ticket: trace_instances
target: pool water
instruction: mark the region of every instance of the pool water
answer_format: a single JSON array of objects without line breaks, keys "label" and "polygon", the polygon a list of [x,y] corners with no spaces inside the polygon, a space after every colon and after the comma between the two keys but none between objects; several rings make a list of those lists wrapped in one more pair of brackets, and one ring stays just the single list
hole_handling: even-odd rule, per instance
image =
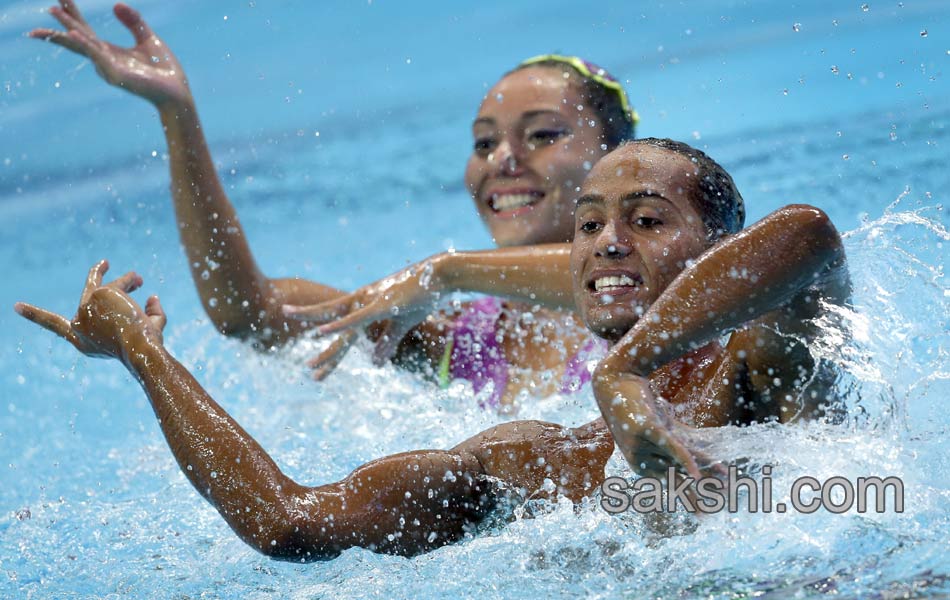
[{"label": "pool water", "polygon": [[[20,36],[24,29],[50,25],[35,1],[0,5],[0,268],[0,328],[0,597],[262,598],[405,597],[896,597],[950,594],[950,443],[950,289],[944,272],[950,236],[947,158],[950,145],[950,10],[941,2],[847,2],[655,4],[606,3],[599,14],[554,1],[480,8],[474,14],[444,3],[282,3],[278,8],[263,2],[186,3],[149,1],[137,5],[185,63],[223,178],[263,269],[271,276],[299,275],[350,289],[446,248],[480,248],[488,245],[461,182],[470,119],[487,86],[524,56],[555,50],[582,54],[608,66],[626,83],[644,121],[640,134],[675,137],[701,147],[731,170],[747,201],[750,222],[789,202],[809,202],[826,210],[844,233],[854,288],[854,308],[839,315],[852,334],[830,323],[816,353],[838,364],[847,417],[842,425],[728,427],[702,433],[714,455],[772,467],[777,502],[798,476],[899,476],[905,484],[904,513],[716,514],[697,523],[675,520],[664,535],[639,515],[608,516],[593,500],[577,509],[565,502],[412,560],[353,549],[331,562],[300,565],[269,561],[243,545],[178,471],[141,389],[118,364],[81,357],[68,344],[18,318],[10,308],[19,299],[72,315],[88,265],[107,256],[116,274],[135,268],[146,278],[145,293],[159,293],[169,315],[166,345],[295,479],[312,483],[338,479],[373,457],[416,448],[447,447],[505,418],[480,409],[461,383],[441,391],[391,366],[375,368],[361,347],[322,385],[310,381],[303,363],[321,344],[310,339],[264,355],[216,333],[200,308],[174,228],[161,131],[149,106],[102,84],[83,60]],[[526,402],[518,416],[579,425],[597,414],[588,391]],[[92,25],[114,40],[125,39],[108,14],[108,2],[83,2]],[[609,473],[630,475],[617,456]]]}]

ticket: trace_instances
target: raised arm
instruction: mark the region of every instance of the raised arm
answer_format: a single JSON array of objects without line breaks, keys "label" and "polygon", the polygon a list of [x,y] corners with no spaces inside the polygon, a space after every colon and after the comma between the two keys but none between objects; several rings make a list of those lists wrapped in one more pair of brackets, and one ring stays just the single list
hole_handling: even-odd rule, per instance
[{"label": "raised arm", "polygon": [[105,81],[148,100],[158,109],[168,145],[174,205],[179,232],[193,278],[204,308],[214,324],[223,333],[273,344],[302,331],[301,323],[285,320],[280,308],[283,303],[314,303],[335,297],[340,292],[326,286],[299,279],[269,279],[262,273],[255,260],[233,207],[224,191],[213,163],[183,69],[169,48],[152,31],[136,11],[124,4],[116,4],[114,10],[116,16],[134,36],[135,46],[123,48],[99,39],[72,1],[60,0],[60,6],[50,8],[50,12],[67,30],[37,29],[29,33],[32,37],[48,40],[89,58]]},{"label": "raised arm", "polygon": [[387,553],[414,554],[457,540],[493,505],[490,478],[503,479],[525,496],[537,496],[559,492],[577,500],[603,481],[603,469],[614,445],[602,423],[571,429],[540,422],[517,422],[490,429],[449,451],[427,450],[404,453],[372,461],[338,482],[315,487],[303,486],[287,477],[258,443],[211,398],[186,369],[169,354],[161,343],[166,317],[156,297],[150,297],[143,311],[127,294],[142,284],[141,278],[132,272],[107,285],[100,284],[107,265],[104,260],[90,270],[76,317],[72,320],[20,302],[15,306],[17,313],[66,339],[86,355],[119,359],[143,386],[171,450],[186,477],[248,545],[271,557],[295,561],[331,558],[353,545]]},{"label": "raised arm", "polygon": [[[794,205],[779,210],[740,233],[718,243],[680,273],[624,337],[612,349],[596,370],[592,387],[612,435],[634,469],[646,464],[649,470],[676,462],[695,477],[700,472],[691,452],[675,433],[676,425],[665,413],[663,401],[654,397],[647,376],[658,368],[719,336],[751,322],[750,328],[732,337],[726,355],[754,367],[779,369],[801,360],[795,367],[814,368],[807,355],[807,345],[817,332],[811,320],[819,314],[823,302],[841,304],[847,300],[850,288],[840,236],[826,215],[812,206]],[[704,394],[716,395],[719,388],[733,394],[737,380],[718,381],[710,372]],[[766,385],[791,390],[793,377],[774,383],[777,378],[769,374]],[[797,349],[790,351],[789,339],[798,340]],[[795,376],[807,380],[810,374],[798,371]]]}]

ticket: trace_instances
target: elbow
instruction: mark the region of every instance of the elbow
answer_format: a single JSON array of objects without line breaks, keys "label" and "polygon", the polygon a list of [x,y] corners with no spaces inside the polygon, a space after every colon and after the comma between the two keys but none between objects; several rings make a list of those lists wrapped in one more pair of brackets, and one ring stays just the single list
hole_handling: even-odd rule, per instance
[{"label": "elbow", "polygon": [[224,336],[245,340],[255,337],[253,327],[238,315],[223,314],[205,305],[206,313],[216,330]]},{"label": "elbow", "polygon": [[245,540],[250,546],[263,555],[271,559],[288,562],[304,563],[331,560],[339,556],[344,547],[334,542],[327,536],[321,536],[315,537],[303,533],[309,529],[305,524],[298,524],[292,518],[288,518],[278,526],[273,527],[266,533]]},{"label": "elbow", "polygon": [[843,247],[840,235],[833,223],[827,214],[819,208],[805,204],[792,204],[777,210],[776,215],[784,221],[789,232],[793,233],[796,238],[808,242],[808,246],[814,251],[836,255],[843,254]]}]

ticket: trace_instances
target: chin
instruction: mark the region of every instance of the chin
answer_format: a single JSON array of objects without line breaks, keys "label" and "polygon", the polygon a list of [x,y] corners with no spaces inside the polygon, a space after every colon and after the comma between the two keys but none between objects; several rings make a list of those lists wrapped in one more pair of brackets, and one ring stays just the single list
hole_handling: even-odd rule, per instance
[{"label": "chin", "polygon": [[540,237],[534,231],[490,231],[492,238],[497,246],[502,247],[533,245],[545,242],[538,241]]},{"label": "chin", "polygon": [[613,343],[619,341],[637,322],[639,318],[634,315],[627,315],[595,314],[588,313],[585,318],[585,323],[590,331],[596,335]]}]

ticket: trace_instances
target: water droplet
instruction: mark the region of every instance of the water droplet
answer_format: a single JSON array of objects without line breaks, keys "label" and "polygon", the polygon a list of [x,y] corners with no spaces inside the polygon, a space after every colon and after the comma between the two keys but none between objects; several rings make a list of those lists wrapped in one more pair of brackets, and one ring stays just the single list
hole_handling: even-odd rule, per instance
[{"label": "water droplet", "polygon": [[800,23],[797,22],[792,25],[792,30],[795,32],[800,32],[801,28],[801,23]]},{"label": "water droplet", "polygon": [[866,3],[861,5],[861,10],[864,12],[869,12],[869,4]]},{"label": "water droplet", "polygon": [[925,29],[924,29],[920,31],[920,37],[925,38],[928,36],[928,31]]},{"label": "water droplet", "polygon": [[209,280],[210,278],[210,274],[208,270],[206,269],[205,271],[204,269],[200,275],[202,280]]},{"label": "water droplet", "polygon": [[504,97],[502,93],[498,92],[495,96],[496,101],[500,103],[503,102]]},{"label": "water droplet", "polygon": [[787,96],[789,94],[789,90],[786,88],[784,89],[783,90],[783,95]]},{"label": "water droplet", "polygon": [[831,71],[834,75],[838,75],[839,73],[839,69],[837,65],[832,65],[831,67]]},{"label": "water droplet", "polygon": [[889,136],[891,141],[895,141],[897,140],[897,136],[896,132],[893,132],[893,131],[889,133]]},{"label": "water droplet", "polygon": [[850,158],[848,154],[844,154],[843,156],[842,154],[842,159],[845,160],[849,160],[849,158]]}]

